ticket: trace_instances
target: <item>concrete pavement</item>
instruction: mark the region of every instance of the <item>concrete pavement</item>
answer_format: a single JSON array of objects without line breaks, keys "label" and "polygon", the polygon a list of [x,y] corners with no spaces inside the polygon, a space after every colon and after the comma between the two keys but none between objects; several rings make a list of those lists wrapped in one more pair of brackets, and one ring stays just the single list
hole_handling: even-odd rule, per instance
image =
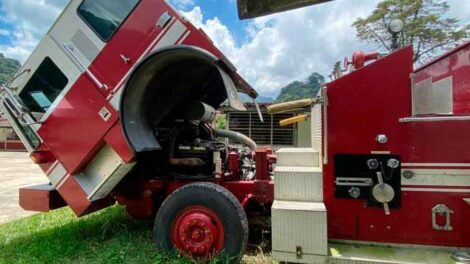
[{"label": "concrete pavement", "polygon": [[27,153],[23,152],[0,152],[0,224],[19,218],[33,214],[35,212],[25,212],[18,204],[18,191],[20,187],[35,185],[49,182],[44,173],[39,168],[39,167],[32,162]]}]

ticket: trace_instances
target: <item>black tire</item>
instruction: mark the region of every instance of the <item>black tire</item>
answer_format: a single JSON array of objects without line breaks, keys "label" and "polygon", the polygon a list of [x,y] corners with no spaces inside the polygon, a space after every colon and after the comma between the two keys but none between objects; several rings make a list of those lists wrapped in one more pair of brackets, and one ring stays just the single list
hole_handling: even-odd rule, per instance
[{"label": "black tire", "polygon": [[246,248],[248,237],[248,223],[246,215],[240,203],[234,195],[226,189],[218,185],[211,183],[202,182],[190,184],[180,188],[167,197],[158,211],[155,219],[154,232],[157,248],[160,251],[170,253],[177,251],[172,239],[173,226],[176,219],[180,219],[185,209],[197,207],[203,207],[212,211],[218,218],[223,226],[223,247],[220,251],[223,257],[234,263],[239,262]]}]

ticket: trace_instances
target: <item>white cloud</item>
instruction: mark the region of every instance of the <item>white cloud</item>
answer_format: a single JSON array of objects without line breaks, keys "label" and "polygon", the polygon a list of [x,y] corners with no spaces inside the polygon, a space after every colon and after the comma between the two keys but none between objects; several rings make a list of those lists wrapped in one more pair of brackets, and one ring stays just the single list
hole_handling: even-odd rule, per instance
[{"label": "white cloud", "polygon": [[250,39],[242,44],[237,46],[232,35],[226,26],[222,24],[218,18],[212,18],[204,21],[200,8],[196,6],[193,10],[184,13],[196,26],[200,27],[213,39],[216,44],[233,62],[239,69],[242,75],[260,92],[265,95],[276,96],[280,88],[295,80],[303,79],[315,71],[328,76],[335,61],[341,60],[346,55],[350,55],[355,49],[366,48],[355,40],[355,32],[351,26],[352,22],[359,16],[368,14],[374,6],[374,1],[368,1],[368,3],[353,3],[349,1],[340,1],[315,7],[296,10],[253,20],[245,30]]},{"label": "white cloud", "polygon": [[38,42],[47,31],[68,1],[66,0],[51,0],[47,1],[29,0],[2,0],[2,10],[5,15],[2,19],[4,23],[7,23],[13,25],[14,29],[9,35],[11,36],[11,45],[0,45],[0,51],[9,57],[17,59],[24,62]]},{"label": "white cloud", "polygon": [[[333,65],[337,61],[341,61],[346,56],[350,56],[355,49],[369,50],[367,46],[357,41],[351,24],[358,16],[366,16],[375,6],[379,0],[339,0],[316,6],[287,12],[253,20],[244,29],[246,36],[234,36],[218,17],[205,18],[200,7],[195,6],[196,0],[170,0],[176,7],[182,10],[186,10],[185,15],[212,38],[216,44],[234,63],[239,69],[241,74],[259,91],[264,95],[275,96],[279,93],[279,88],[295,80],[305,79],[310,73],[316,71],[326,76],[330,73]],[[8,56],[24,61],[43,35],[48,29],[69,0],[0,0],[2,10],[5,15],[0,19],[14,26],[14,30],[10,31],[0,28],[0,35],[9,34],[12,40],[11,45],[0,45],[0,51]],[[449,15],[458,17],[464,22],[470,22],[470,0],[448,0],[451,7]],[[237,44],[236,39],[246,39],[243,43]]]},{"label": "white cloud", "polygon": [[459,18],[462,22],[466,23],[470,23],[470,1],[466,0],[448,0],[448,2],[451,8],[449,14],[449,16],[455,17]]}]

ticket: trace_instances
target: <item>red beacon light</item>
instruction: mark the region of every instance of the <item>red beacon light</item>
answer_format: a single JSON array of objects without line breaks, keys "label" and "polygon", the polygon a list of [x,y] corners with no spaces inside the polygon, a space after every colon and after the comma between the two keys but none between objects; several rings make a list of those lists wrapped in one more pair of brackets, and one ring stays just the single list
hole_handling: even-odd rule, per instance
[{"label": "red beacon light", "polygon": [[30,155],[30,157],[35,164],[43,164],[51,162],[55,160],[55,158],[53,154],[49,151],[33,151]]}]

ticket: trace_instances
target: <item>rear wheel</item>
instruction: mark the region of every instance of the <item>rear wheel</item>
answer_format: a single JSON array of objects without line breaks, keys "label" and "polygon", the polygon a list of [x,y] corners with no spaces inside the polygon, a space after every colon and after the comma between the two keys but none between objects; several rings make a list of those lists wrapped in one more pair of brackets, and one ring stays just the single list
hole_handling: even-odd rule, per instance
[{"label": "rear wheel", "polygon": [[248,233],[248,224],[246,215],[241,205],[234,195],[221,186],[211,183],[193,183],[185,186],[172,193],[162,204],[156,216],[154,232],[158,249],[165,252],[171,252],[178,251],[183,254],[196,259],[211,259],[215,256],[221,254],[234,262],[238,262],[246,248]]}]

